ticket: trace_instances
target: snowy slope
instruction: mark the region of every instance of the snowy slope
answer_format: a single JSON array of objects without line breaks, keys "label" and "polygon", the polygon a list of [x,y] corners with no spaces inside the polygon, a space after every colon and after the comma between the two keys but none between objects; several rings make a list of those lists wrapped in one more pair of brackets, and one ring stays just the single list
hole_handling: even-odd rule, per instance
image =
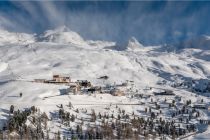
[{"label": "snowy slope", "polygon": [[8,32],[8,31],[1,29],[0,30],[0,47],[1,45],[10,44],[25,44],[32,43],[36,40],[35,39],[34,35],[23,33]]},{"label": "snowy slope", "polygon": [[[106,75],[110,77],[104,82],[107,84],[120,84],[128,80],[134,81],[136,90],[137,88],[141,93],[145,93],[144,89],[147,87],[158,87],[172,89],[171,84],[174,82],[198,80],[199,79],[208,79],[210,76],[210,63],[208,57],[210,54],[210,50],[207,49],[208,45],[208,37],[201,43],[187,43],[188,48],[176,53],[172,52],[159,51],[164,48],[161,46],[144,46],[134,38],[132,38],[125,43],[122,44],[113,42],[99,41],[92,41],[83,39],[80,35],[72,31],[65,27],[61,27],[54,30],[49,30],[44,33],[35,42],[34,35],[10,33],[6,31],[1,31],[0,36],[0,44],[5,44],[0,47],[0,101],[1,109],[8,109],[11,104],[13,104],[19,108],[23,108],[29,104],[38,106],[42,111],[49,111],[54,109],[57,104],[68,103],[68,96],[59,96],[59,89],[64,88],[61,86],[57,86],[38,83],[30,83],[34,79],[51,79],[53,74],[61,74],[70,75],[73,80],[89,80],[95,85],[100,85],[104,84],[103,80],[98,79],[98,77]],[[127,98],[123,97],[114,98],[107,95],[102,97],[106,100],[104,101],[97,101],[101,103],[120,102],[138,102],[135,100],[129,101]],[[74,103],[95,102],[101,98],[94,101],[94,97],[78,96],[72,96]],[[180,89],[174,91],[179,95],[185,97],[184,102],[193,93]],[[47,96],[55,96],[46,101],[42,98]],[[0,111],[0,117],[4,120],[5,113]],[[204,46],[199,49],[190,49],[199,45]],[[160,81],[166,81],[167,85],[159,85]],[[23,98],[18,98],[19,92],[23,92]],[[191,99],[196,101],[197,97],[193,95]],[[131,112],[131,107],[124,108]],[[204,98],[208,103],[209,99]]]},{"label": "snowy slope", "polygon": [[48,30],[39,36],[37,37],[39,42],[51,42],[59,44],[67,44],[76,45],[82,47],[80,46],[85,46],[86,48],[91,46],[93,48],[102,48],[108,46],[112,46],[116,44],[113,42],[104,41],[100,41],[86,40],[77,33],[71,30],[67,27],[66,26],[62,26],[52,30]]},{"label": "snowy slope", "polygon": [[4,63],[0,62],[0,72],[1,72],[7,69],[8,65],[9,64],[2,62]]},{"label": "snowy slope", "polygon": [[65,26],[60,26],[62,27],[59,27],[53,30],[49,30],[45,32],[44,33],[44,34],[39,37],[39,41],[47,42],[51,42],[67,44],[71,43],[74,44],[81,45],[85,45],[85,42],[81,36],[75,32],[71,31],[70,29]]},{"label": "snowy slope", "polygon": [[112,46],[105,47],[108,49],[111,49],[119,51],[135,51],[139,50],[144,47],[135,37],[132,37],[128,40],[123,40],[125,41],[118,42]]},{"label": "snowy slope", "polygon": [[[138,83],[142,86],[147,86],[151,84],[154,86],[161,80],[173,81],[177,75],[185,79],[191,78],[192,79],[208,78],[210,75],[210,62],[188,54],[196,53],[196,50],[186,49],[179,53],[155,51],[160,47],[144,47],[134,38],[129,39],[126,46],[118,46],[126,49],[121,51],[115,50],[115,48],[103,46],[114,46],[115,42],[93,41],[86,41],[80,37],[77,33],[70,31],[68,28],[62,27],[57,29],[45,32],[43,37],[41,36],[43,42],[36,42],[25,45],[19,45],[2,46],[0,54],[1,58],[0,68],[1,72],[6,70],[11,76],[11,73],[17,76],[9,77],[14,79],[18,77],[29,80],[33,80],[35,78],[51,78],[52,74],[59,73],[68,74],[75,79],[88,79],[95,83],[98,83],[97,77],[103,75],[109,75],[110,77],[108,81],[109,83],[118,82],[123,82],[127,80],[132,80]],[[209,53],[209,51],[203,51],[199,53]],[[6,69],[9,64],[10,69]],[[65,39],[65,35],[69,36]],[[54,36],[58,34],[60,36]],[[70,40],[71,44],[68,44]]]}]

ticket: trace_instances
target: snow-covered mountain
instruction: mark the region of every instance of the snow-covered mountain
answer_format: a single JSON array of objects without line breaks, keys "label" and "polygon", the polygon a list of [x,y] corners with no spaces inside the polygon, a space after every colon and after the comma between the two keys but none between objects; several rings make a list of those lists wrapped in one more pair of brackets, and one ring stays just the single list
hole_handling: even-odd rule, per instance
[{"label": "snow-covered mountain", "polygon": [[180,49],[187,48],[191,48],[205,50],[210,50],[210,36],[203,35],[201,36],[187,40],[176,44],[175,47]]},{"label": "snow-covered mountain", "polygon": [[35,42],[35,37],[34,37],[35,35],[28,34],[24,33],[19,33],[9,32],[5,30],[1,29],[0,30],[0,45],[11,44],[26,44]]},{"label": "snow-covered mountain", "polygon": [[[99,75],[108,75],[110,72],[113,77],[112,82],[116,80],[121,81],[126,80],[129,78],[139,82],[144,79],[144,83],[155,83],[160,80],[172,81],[172,77],[177,74],[183,77],[190,77],[193,79],[206,78],[210,77],[210,73],[209,62],[201,58],[206,58],[209,54],[209,50],[205,50],[190,49],[193,48],[204,48],[208,47],[208,37],[206,36],[200,39],[186,42],[182,46],[188,49],[183,49],[177,53],[171,52],[163,52],[164,46],[144,46],[133,37],[127,41],[120,43],[100,41],[85,40],[77,33],[64,26],[51,30],[49,30],[40,35],[35,41],[35,35],[31,35],[22,33],[11,33],[3,30],[1,34],[5,33],[4,40],[0,40],[0,43],[5,44],[6,41],[10,46],[5,45],[1,47],[1,54],[0,52],[2,66],[1,71],[5,71],[5,64],[9,64],[12,69],[27,79],[30,77],[36,77],[42,73],[48,73],[47,75],[54,72],[59,72],[61,68],[63,73],[67,73],[76,78],[78,77],[83,78],[94,78]],[[35,73],[28,76],[27,71],[31,72],[36,69]],[[84,70],[88,71],[89,75],[84,75]],[[20,44],[24,40],[29,40]],[[201,57],[206,53],[206,57]],[[15,46],[19,44],[19,48]],[[22,63],[19,63],[20,59]],[[126,75],[124,77],[120,75]],[[15,45],[10,45],[15,43]]]},{"label": "snow-covered mountain", "polygon": [[126,40],[119,42],[116,43],[111,46],[108,46],[107,49],[110,49],[120,51],[135,51],[139,50],[144,47],[135,37],[132,37],[128,40]]},{"label": "snow-covered mountain", "polygon": [[116,44],[114,42],[102,41],[98,40],[96,41],[90,40],[86,40],[77,33],[71,30],[67,27],[66,26],[62,26],[52,30],[48,30],[39,36],[37,37],[39,42],[51,42],[61,44],[69,44],[81,46],[85,46],[87,47],[89,46],[102,48],[108,46],[112,46]]},{"label": "snow-covered mountain", "polygon": [[62,27],[59,27],[53,30],[47,30],[44,34],[39,37],[39,41],[47,42],[51,42],[64,44],[68,44],[70,43],[78,45],[84,45],[86,44],[84,40],[80,35],[75,32],[71,31],[70,29],[65,26],[60,26]]},{"label": "snow-covered mountain", "polygon": [[[206,102],[210,102],[207,96],[197,95],[197,91],[208,92],[208,84],[210,76],[210,62],[208,58],[210,57],[209,37],[206,36],[198,39],[179,44],[183,49],[176,52],[172,51],[164,51],[164,46],[145,46],[140,43],[133,37],[124,43],[119,43],[104,41],[97,41],[85,40],[77,33],[65,27],[61,27],[56,29],[47,31],[39,36],[21,33],[12,33],[0,30],[0,76],[0,117],[5,120],[5,112],[1,112],[1,109],[8,109],[11,104],[15,104],[19,108],[23,108],[28,104],[37,106],[48,113],[55,108],[57,104],[64,104],[69,102],[68,96],[59,96],[59,89],[63,87],[56,85],[57,86],[30,82],[36,79],[51,79],[53,74],[62,74],[69,75],[73,81],[80,80],[87,80],[95,85],[100,86],[104,84],[109,85],[119,85],[127,81],[132,81],[136,90],[142,94],[146,93],[147,87],[164,88],[172,90],[178,95],[182,97],[183,103],[191,96],[192,101],[198,101],[198,96],[204,98]],[[78,95],[70,98],[73,103],[82,103],[86,101],[101,103],[101,96],[94,97]],[[104,97],[105,103],[116,102],[137,103],[138,99],[116,98],[105,95]],[[97,78],[105,75],[110,78],[104,80]],[[136,109],[140,107],[133,108],[127,107],[123,108],[128,111]],[[21,98],[15,97],[21,92],[25,95]],[[47,100],[42,99],[46,96],[53,97]],[[204,118],[209,116],[204,113]],[[93,98],[97,98],[96,102]]]},{"label": "snow-covered mountain", "polygon": [[[62,69],[62,71],[75,76],[75,77],[81,77],[79,73],[83,73],[83,70],[88,69],[89,73],[84,78],[94,77],[98,75],[106,75],[114,73],[116,72],[113,70],[121,69],[121,73],[113,74],[114,80],[118,79],[125,80],[129,78],[134,79],[138,82],[145,78],[148,83],[154,83],[161,79],[171,81],[170,78],[177,74],[181,75],[183,77],[191,77],[192,79],[207,78],[210,76],[209,62],[205,60],[209,54],[209,50],[203,48],[208,48],[209,42],[209,37],[203,36],[200,38],[187,41],[178,45],[184,48],[176,52],[162,52],[165,46],[144,46],[133,37],[127,41],[120,43],[100,41],[85,40],[77,33],[64,26],[51,30],[49,30],[38,36],[36,40],[34,35],[19,33],[11,33],[7,31],[2,31],[2,38],[0,43],[6,45],[1,47],[1,55],[2,63],[10,64],[10,67],[22,75],[26,74],[24,78],[36,76],[40,74],[40,72],[34,75],[26,75],[27,71],[30,71],[35,68],[40,70],[45,73],[50,69],[51,73],[55,70],[56,72]],[[124,77],[118,76],[124,73],[128,73]],[[17,68],[17,64],[22,67]],[[150,78],[146,77],[145,74],[146,73]],[[2,68],[1,72],[6,68]],[[78,66],[81,69],[77,70]],[[16,43],[14,46],[10,45]],[[9,43],[10,47],[7,46]],[[22,72],[26,71],[26,73]]]},{"label": "snow-covered mountain", "polygon": [[132,38],[128,40],[128,42],[126,46],[127,46],[127,49],[132,50],[136,50],[141,48],[144,47],[135,37],[132,37]]}]

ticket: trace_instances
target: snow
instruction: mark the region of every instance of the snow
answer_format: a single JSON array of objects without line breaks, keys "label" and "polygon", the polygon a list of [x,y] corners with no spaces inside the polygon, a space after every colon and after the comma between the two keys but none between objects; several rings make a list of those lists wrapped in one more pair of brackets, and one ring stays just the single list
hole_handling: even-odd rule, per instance
[{"label": "snow", "polygon": [[127,48],[131,50],[139,49],[145,46],[143,46],[143,45],[139,43],[135,37],[133,37],[128,41]]},{"label": "snow", "polygon": [[7,69],[8,65],[9,64],[2,62],[4,63],[0,62],[0,72],[1,72]]},{"label": "snow", "polygon": [[0,30],[0,46],[7,44],[27,44],[35,42],[35,35],[34,35],[23,33],[8,32],[8,31],[1,29]]},{"label": "snow", "polygon": [[39,41],[50,42],[60,43],[67,44],[71,43],[74,44],[80,45],[84,45],[86,44],[82,37],[78,34],[77,33],[72,31],[68,28],[66,26],[62,26],[60,27],[59,27],[53,30],[49,30],[44,33],[39,39]]},{"label": "snow", "polygon": [[[30,82],[36,79],[51,79],[53,74],[69,75],[74,81],[79,80],[87,80],[96,85],[106,85],[121,84],[127,81],[133,81],[133,88],[141,94],[148,95],[152,95],[152,91],[166,89],[172,90],[177,95],[183,97],[183,103],[189,99],[196,103],[198,98],[203,98],[206,103],[209,103],[210,99],[205,96],[199,95],[183,88],[178,89],[171,87],[170,84],[162,85],[157,84],[163,79],[169,83],[175,82],[180,83],[183,81],[191,82],[193,80],[197,80],[196,87],[203,88],[201,80],[210,78],[210,63],[206,58],[210,54],[210,50],[184,49],[178,53],[159,51],[160,46],[144,46],[133,37],[123,46],[114,42],[85,40],[78,34],[72,31],[64,26],[56,29],[47,31],[39,37],[36,42],[34,35],[19,33],[11,33],[7,31],[0,31],[0,59],[0,120],[2,120],[0,124],[0,129],[7,117],[5,110],[8,110],[11,104],[18,108],[22,109],[34,105],[38,107],[49,115],[51,111],[55,110],[56,106],[60,104],[66,105],[71,101],[74,106],[80,109],[85,108],[89,110],[93,108],[98,112],[103,111],[105,107],[116,104],[137,104],[142,101],[147,104],[130,106],[122,105],[120,107],[130,113],[134,112],[140,115],[146,115],[142,113],[148,104],[149,99],[128,98],[129,95],[118,97],[113,96],[109,94],[83,95],[60,95],[59,89],[66,88],[64,85],[58,85]],[[157,101],[163,102],[165,97],[152,97]],[[204,112],[201,118],[208,119],[210,117],[208,113]],[[106,75],[110,77],[106,80],[102,80],[97,78]],[[151,90],[143,90],[148,87],[154,88]],[[126,49],[116,50],[117,44],[119,48],[124,48]],[[23,96],[19,97],[19,92],[23,92]],[[205,60],[199,56],[203,56],[206,55]],[[206,37],[204,41],[209,41]],[[206,135],[209,135],[209,130],[208,130]],[[169,96],[167,99],[172,100]],[[165,111],[166,116],[167,118],[167,111]],[[199,43],[195,45],[203,45]]]}]

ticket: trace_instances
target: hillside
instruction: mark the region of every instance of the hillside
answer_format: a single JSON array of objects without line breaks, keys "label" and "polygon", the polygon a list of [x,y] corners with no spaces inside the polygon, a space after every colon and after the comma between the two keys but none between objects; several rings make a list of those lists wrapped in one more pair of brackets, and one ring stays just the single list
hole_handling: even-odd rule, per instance
[{"label": "hillside", "polygon": [[[0,106],[0,129],[8,118],[8,110],[12,104],[17,110],[34,106],[38,107],[41,111],[46,113],[49,117],[53,117],[52,112],[56,111],[58,105],[63,104],[67,109],[66,105],[70,102],[81,111],[84,107],[90,112],[93,107],[97,113],[100,112],[110,113],[111,112],[103,109],[111,104],[139,104],[131,106],[121,106],[121,109],[131,114],[133,112],[138,116],[147,116],[148,114],[142,113],[149,103],[151,99],[151,97],[145,98],[133,98],[134,95],[152,95],[153,100],[161,104],[167,98],[170,102],[174,98],[162,97],[157,97],[151,94],[157,89],[171,90],[178,96],[182,98],[179,104],[177,100],[178,107],[190,99],[195,104],[200,103],[202,99],[205,104],[209,106],[209,94],[210,90],[208,86],[210,74],[210,64],[209,60],[210,50],[206,47],[210,46],[202,38],[200,43],[193,42],[184,43],[185,48],[175,52],[162,51],[164,46],[144,46],[133,38],[123,45],[115,42],[85,40],[78,34],[65,27],[47,31],[39,36],[6,32],[0,39]],[[73,81],[82,80],[88,80],[95,86],[108,86],[119,85],[129,81],[131,83],[127,88],[126,96],[115,97],[109,94],[62,95],[60,94],[59,90],[68,87],[65,85],[57,85],[32,82],[35,79],[51,79],[54,74],[65,75],[69,75]],[[58,121],[49,121],[50,130],[61,131],[61,135],[65,135],[64,130],[65,126],[58,127]],[[209,112],[201,110],[201,114],[199,119],[209,119]],[[162,118],[168,118],[170,113],[163,109]],[[101,76],[109,76],[106,80],[100,79]],[[85,114],[81,113],[76,116],[80,117]],[[146,105],[138,105],[142,102]],[[93,104],[84,106],[81,104]],[[20,99],[19,93],[23,94]],[[152,91],[147,89],[152,87]],[[209,129],[206,128],[206,134],[207,133]],[[105,104],[103,106],[96,104]],[[196,46],[200,46],[198,50]],[[71,109],[69,113],[73,113]],[[197,119],[193,120],[197,123]]]}]

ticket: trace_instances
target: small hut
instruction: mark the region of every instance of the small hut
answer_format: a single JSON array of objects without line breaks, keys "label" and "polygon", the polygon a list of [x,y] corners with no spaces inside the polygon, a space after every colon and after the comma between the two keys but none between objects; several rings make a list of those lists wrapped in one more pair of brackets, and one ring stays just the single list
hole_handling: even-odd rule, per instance
[{"label": "small hut", "polygon": [[87,88],[87,92],[91,92],[92,93],[97,92],[101,93],[101,91],[102,91],[100,86],[94,86],[96,87],[92,87],[88,89]]},{"label": "small hut", "polygon": [[205,104],[200,103],[202,104],[200,104],[196,103],[198,104],[194,104],[193,103],[192,108],[199,109],[207,109],[207,105]]},{"label": "small hut", "polygon": [[125,96],[125,93],[122,91],[118,89],[114,89],[110,91],[110,94],[114,96]]},{"label": "small hut", "polygon": [[105,76],[102,76],[97,79],[103,79],[107,80],[109,78],[106,74]]},{"label": "small hut", "polygon": [[62,88],[64,89],[59,89],[59,91],[61,95],[65,95],[70,93],[70,88]]},{"label": "small hut", "polygon": [[90,82],[86,80],[77,80],[77,82],[75,83],[77,83],[82,87],[91,87],[91,82]]},{"label": "small hut", "polygon": [[74,92],[72,93],[77,94],[80,90],[81,92],[81,86],[77,83],[71,83],[69,84],[70,90],[70,92]]},{"label": "small hut", "polygon": [[172,92],[174,91],[168,90],[159,89],[154,91],[153,90],[153,94],[157,96],[158,95],[171,96],[176,95]]}]

